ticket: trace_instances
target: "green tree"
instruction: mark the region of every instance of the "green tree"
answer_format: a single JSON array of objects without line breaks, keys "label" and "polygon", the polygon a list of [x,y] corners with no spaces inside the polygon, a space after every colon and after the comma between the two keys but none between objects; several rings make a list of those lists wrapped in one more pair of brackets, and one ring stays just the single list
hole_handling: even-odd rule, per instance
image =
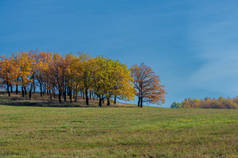
[{"label": "green tree", "polygon": [[181,104],[177,102],[173,102],[171,105],[171,108],[181,108],[183,106]]}]

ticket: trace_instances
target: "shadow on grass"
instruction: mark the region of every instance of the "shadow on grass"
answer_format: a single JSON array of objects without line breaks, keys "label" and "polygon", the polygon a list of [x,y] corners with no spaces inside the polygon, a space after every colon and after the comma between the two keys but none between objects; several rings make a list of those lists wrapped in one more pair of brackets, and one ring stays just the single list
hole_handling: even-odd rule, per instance
[{"label": "shadow on grass", "polygon": [[[21,106],[40,107],[73,107],[88,108],[92,108],[99,107],[96,100],[91,100],[91,104],[87,106],[85,103],[86,102],[82,99],[79,99],[79,101],[70,103],[71,102],[64,102],[60,103],[56,100],[52,101],[50,101],[46,99],[32,98],[32,100],[26,99],[28,98],[23,98],[18,96],[8,97],[4,96],[0,96],[0,105],[9,106]],[[123,107],[128,108],[133,108],[138,106],[122,104],[120,105],[111,104],[110,106],[104,105],[100,108],[119,108]]]}]

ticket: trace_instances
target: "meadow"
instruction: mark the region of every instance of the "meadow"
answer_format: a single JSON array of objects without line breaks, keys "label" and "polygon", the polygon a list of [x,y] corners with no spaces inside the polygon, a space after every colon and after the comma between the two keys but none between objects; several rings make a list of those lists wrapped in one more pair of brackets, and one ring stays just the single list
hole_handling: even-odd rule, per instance
[{"label": "meadow", "polygon": [[120,107],[104,107],[100,108],[96,107],[43,107],[21,106],[14,106],[0,105],[0,157],[24,158],[33,157],[48,157],[52,158],[57,157],[121,157],[175,157],[188,158],[211,157],[238,157],[238,110],[206,109],[170,109],[151,107],[137,108],[136,106]]}]

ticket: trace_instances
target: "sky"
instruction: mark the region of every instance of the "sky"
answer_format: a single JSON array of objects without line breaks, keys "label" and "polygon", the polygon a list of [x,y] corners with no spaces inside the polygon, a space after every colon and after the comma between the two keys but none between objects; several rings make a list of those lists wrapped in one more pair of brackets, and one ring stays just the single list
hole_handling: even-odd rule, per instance
[{"label": "sky", "polygon": [[119,60],[123,63],[129,66],[136,64],[144,63],[152,67],[156,74],[160,75],[161,82],[167,91],[166,102],[162,107],[168,107],[174,101],[180,101],[189,97],[193,98],[216,97],[222,96],[227,97],[233,97],[238,96],[238,29],[238,0],[143,0],[119,0],[115,1],[109,0],[39,0],[0,0],[0,55],[6,54],[7,55],[17,51],[28,51],[34,49],[38,49],[42,51],[47,51],[58,52],[62,54],[84,52],[88,53],[92,56],[103,56]]}]

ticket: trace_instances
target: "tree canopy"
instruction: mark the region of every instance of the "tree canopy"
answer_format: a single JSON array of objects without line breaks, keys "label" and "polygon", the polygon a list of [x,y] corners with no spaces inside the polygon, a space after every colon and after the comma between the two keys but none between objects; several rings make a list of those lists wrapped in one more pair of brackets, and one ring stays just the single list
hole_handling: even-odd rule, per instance
[{"label": "tree canopy", "polygon": [[[222,97],[216,98],[209,98],[207,97],[203,99],[195,99],[189,98],[183,99],[185,100],[180,103],[177,103],[177,108],[212,108],[229,109],[237,109],[238,107],[238,97],[232,98],[226,98]],[[175,107],[173,103],[171,106],[171,108],[173,108]]]},{"label": "tree canopy", "polygon": [[15,93],[19,94],[19,87],[21,90],[22,98],[27,96],[30,100],[33,92],[34,93],[38,90],[41,96],[48,95],[50,99],[57,96],[59,102],[67,102],[67,98],[71,102],[77,102],[78,95],[81,94],[85,100],[86,105],[90,104],[89,100],[92,98],[98,99],[98,105],[101,107],[105,99],[109,107],[113,98],[115,104],[117,103],[117,99],[124,100],[133,100],[135,95],[139,96],[139,101],[138,105],[142,106],[143,102],[146,102],[158,104],[164,103],[164,97],[165,91],[159,80],[159,76],[155,75],[151,68],[143,64],[139,66],[135,65],[130,69],[124,64],[117,60],[113,60],[105,57],[92,57],[82,52],[78,57],[72,54],[67,54],[63,56],[58,53],[45,52],[39,51],[30,51],[28,52],[24,52],[16,53],[9,57],[1,57],[0,64],[0,76],[1,86],[5,88],[10,96],[15,86]]},{"label": "tree canopy", "polygon": [[163,87],[164,87],[161,83],[158,75],[156,75],[152,68],[142,63],[141,65],[135,65],[131,67],[131,70],[132,76],[134,80],[134,87],[136,91],[136,96],[138,96],[138,106],[141,107],[142,107],[144,102],[152,103],[156,104],[160,104],[165,102],[165,95],[166,93]]}]

